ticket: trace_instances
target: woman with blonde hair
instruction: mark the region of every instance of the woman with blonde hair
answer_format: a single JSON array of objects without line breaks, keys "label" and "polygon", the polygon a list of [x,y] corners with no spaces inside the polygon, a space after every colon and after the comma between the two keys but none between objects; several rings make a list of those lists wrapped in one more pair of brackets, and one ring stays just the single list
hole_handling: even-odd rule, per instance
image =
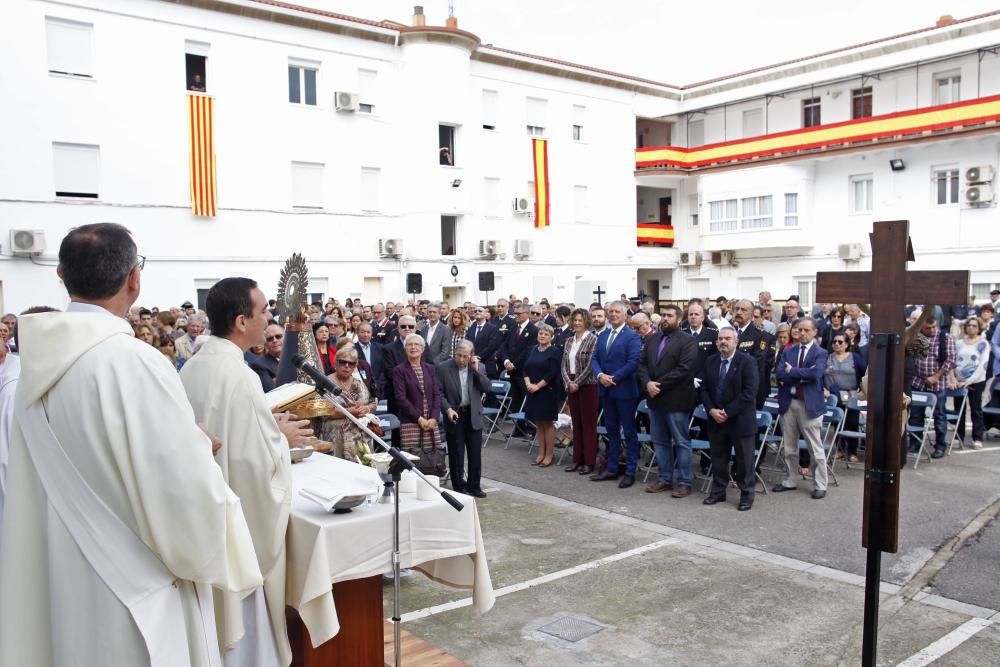
[{"label": "woman with blonde hair", "polygon": [[[355,375],[358,362],[358,352],[350,345],[346,345],[336,352],[335,371],[327,376],[342,390],[337,399],[354,417],[361,418],[374,413],[378,401],[370,393],[366,383]],[[345,459],[360,462],[361,456],[367,454],[370,447],[370,436],[338,412],[333,418],[323,419],[321,438],[336,445],[336,451]]]},{"label": "woman with blonde hair", "polygon": [[453,358],[458,345],[465,338],[469,327],[470,321],[468,316],[464,309],[460,308],[456,308],[449,313],[447,321],[448,331],[450,339],[446,341],[445,349],[446,353],[445,360]]}]

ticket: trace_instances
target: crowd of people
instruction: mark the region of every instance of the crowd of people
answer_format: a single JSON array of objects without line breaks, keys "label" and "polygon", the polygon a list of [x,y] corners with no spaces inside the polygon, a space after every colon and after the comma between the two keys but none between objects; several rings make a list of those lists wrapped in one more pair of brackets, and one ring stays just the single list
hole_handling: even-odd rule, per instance
[{"label": "crowd of people", "polygon": [[[338,454],[357,459],[368,432],[345,420],[310,421],[272,412],[264,393],[297,377],[292,359],[305,336],[348,410],[359,419],[373,417],[382,398],[401,425],[392,432],[394,443],[434,454],[445,441],[452,487],[481,498],[484,406],[510,415],[515,434],[537,441],[537,467],[553,466],[560,429],[571,423],[572,460],[564,471],[627,489],[635,484],[643,430],[652,444],[658,476],[644,491],[688,497],[699,465],[713,477],[704,505],[723,503],[732,482],[739,488],[738,510],[753,508],[762,406],[776,402],[784,473],[774,492],[790,492],[810,478],[815,500],[827,496],[827,456],[821,434],[823,416],[834,404],[847,410],[847,429],[858,428],[858,399],[865,391],[871,324],[863,306],[820,304],[805,313],[794,295],[779,306],[766,291],[751,299],[692,299],[682,305],[632,297],[584,306],[511,296],[491,304],[431,302],[363,304],[359,299],[310,304],[306,312],[279,324],[276,307],[250,278],[226,278],[209,289],[203,310],[188,302],[166,310],[137,306],[143,262],[127,229],[109,222],[73,229],[60,245],[59,274],[72,300],[65,313],[44,306],[0,319],[0,663],[27,664],[41,656],[72,656],[82,664],[138,664],[152,650],[185,656],[180,662],[215,665],[216,638],[226,664],[287,664],[290,651],[284,627],[284,546],[291,492],[289,447],[320,437],[343,445]],[[963,394],[971,423],[971,447],[978,448],[994,424],[984,419],[983,404],[1000,405],[1000,387],[987,388],[999,370],[998,289],[985,304],[907,307],[905,391],[934,395],[933,432],[900,444],[931,442],[933,459],[945,456],[948,443],[947,398]],[[152,599],[173,611],[153,624],[131,607]],[[692,423],[710,444],[703,463],[691,454]],[[865,453],[849,439],[836,455],[858,463]],[[925,423],[925,407],[914,405],[909,420],[919,430]],[[966,438],[966,415],[956,415],[956,438]],[[72,638],[51,620],[74,618]],[[130,580],[149,585],[138,602]],[[218,617],[218,638],[206,633]]]}]

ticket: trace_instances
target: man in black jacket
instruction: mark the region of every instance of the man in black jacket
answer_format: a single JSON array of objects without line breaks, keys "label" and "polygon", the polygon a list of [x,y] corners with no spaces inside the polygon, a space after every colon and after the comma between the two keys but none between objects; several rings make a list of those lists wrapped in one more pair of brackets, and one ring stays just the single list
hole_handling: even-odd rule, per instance
[{"label": "man in black jacket", "polygon": [[741,299],[735,303],[732,324],[738,335],[738,350],[752,356],[758,367],[758,379],[756,408],[760,409],[763,405],[769,392],[770,384],[767,372],[767,355],[769,346],[763,332],[752,324],[752,304],[749,300]]},{"label": "man in black jacket", "polygon": [[698,346],[698,358],[694,374],[698,375],[709,357],[718,354],[718,350],[716,346],[716,339],[718,335],[718,330],[711,322],[706,322],[704,307],[698,303],[693,303],[688,306],[687,315],[687,325],[683,330],[695,338]]},{"label": "man in black jacket", "polygon": [[498,327],[486,319],[486,309],[482,306],[476,306],[474,310],[475,320],[466,331],[466,339],[473,341],[477,355],[483,363],[486,375],[492,379],[496,379],[499,373],[497,359],[497,354],[500,350],[504,341],[501,337]]},{"label": "man in black jacket", "polygon": [[[653,439],[659,471],[657,480],[645,488],[647,492],[656,493],[672,490],[672,497],[683,498],[689,496],[693,478],[691,443],[688,428],[695,400],[694,371],[698,356],[697,341],[690,335],[680,330],[681,308],[671,303],[665,309],[660,322],[660,330],[650,335],[645,341],[637,371],[640,386],[646,391]],[[674,483],[674,467],[677,471],[676,487]]]},{"label": "man in black jacket", "polygon": [[[537,344],[537,327],[528,320],[529,306],[522,304],[514,304],[514,314],[517,322],[515,326],[510,329],[498,358],[502,362],[502,366],[509,373],[511,380],[511,405],[513,411],[520,411],[526,392],[523,379],[523,367],[531,348]],[[521,437],[526,436],[523,423],[515,425],[515,433]]]}]

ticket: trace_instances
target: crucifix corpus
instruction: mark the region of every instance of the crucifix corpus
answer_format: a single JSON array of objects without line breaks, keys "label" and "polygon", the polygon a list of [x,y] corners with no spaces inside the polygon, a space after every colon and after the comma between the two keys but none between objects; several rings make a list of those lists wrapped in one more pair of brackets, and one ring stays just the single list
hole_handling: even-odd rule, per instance
[{"label": "crucifix corpus", "polygon": [[881,552],[895,553],[898,549],[899,475],[902,463],[904,347],[902,343],[906,327],[904,311],[906,304],[945,305],[965,302],[969,293],[969,271],[907,271],[907,261],[915,261],[908,231],[908,220],[876,222],[870,236],[872,251],[872,270],[868,272],[821,272],[817,274],[816,299],[821,302],[870,304],[870,318],[867,424],[862,546],[868,549],[867,560],[862,665],[874,665],[876,656]]}]

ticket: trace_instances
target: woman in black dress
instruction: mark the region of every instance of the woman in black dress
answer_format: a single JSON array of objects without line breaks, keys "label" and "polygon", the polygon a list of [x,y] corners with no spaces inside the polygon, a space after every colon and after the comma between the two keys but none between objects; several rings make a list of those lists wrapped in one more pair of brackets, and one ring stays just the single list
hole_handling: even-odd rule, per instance
[{"label": "woman in black dress", "polygon": [[526,418],[536,425],[536,435],[539,446],[539,455],[533,464],[545,467],[552,465],[555,440],[555,422],[559,410],[557,385],[561,371],[561,354],[558,348],[552,344],[554,336],[554,329],[546,324],[540,324],[537,335],[538,345],[532,348],[524,365],[523,372],[527,395],[525,407]]}]

